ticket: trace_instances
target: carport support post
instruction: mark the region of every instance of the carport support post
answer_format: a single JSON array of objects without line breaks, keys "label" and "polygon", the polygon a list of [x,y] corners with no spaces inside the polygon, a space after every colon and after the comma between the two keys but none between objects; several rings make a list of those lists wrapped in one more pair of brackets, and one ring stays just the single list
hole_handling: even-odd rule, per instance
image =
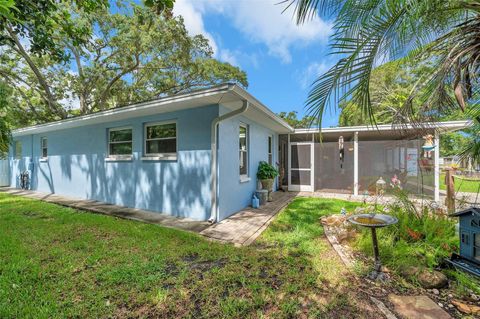
[{"label": "carport support post", "polygon": [[354,135],[354,196],[358,196],[359,185],[358,182],[358,132],[355,132]]},{"label": "carport support post", "polygon": [[440,143],[439,132],[437,131],[435,132],[434,143],[434,195],[434,201],[439,203],[440,199],[440,159],[439,153],[440,149]]}]

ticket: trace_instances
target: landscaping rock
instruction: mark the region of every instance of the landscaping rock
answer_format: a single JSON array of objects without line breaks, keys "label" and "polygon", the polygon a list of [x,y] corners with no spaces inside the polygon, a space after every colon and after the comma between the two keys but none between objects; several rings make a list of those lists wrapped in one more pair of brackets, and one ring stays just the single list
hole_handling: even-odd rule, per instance
[{"label": "landscaping rock", "polygon": [[408,266],[410,267],[406,267],[401,270],[401,275],[406,278],[408,279],[412,277],[416,277],[419,272],[420,274],[421,269],[420,267],[412,266]]},{"label": "landscaping rock", "polygon": [[338,227],[342,225],[345,221],[346,220],[346,216],[336,214],[336,215],[325,216],[320,219],[322,224],[325,225],[334,227]]},{"label": "landscaping rock", "polygon": [[467,314],[476,315],[480,315],[480,307],[475,305],[470,305],[462,302],[458,300],[454,300],[453,299],[452,304],[455,305],[458,310],[463,313]]},{"label": "landscaping rock", "polygon": [[355,237],[357,233],[353,230],[342,230],[344,231],[340,231],[337,235],[337,240],[341,243],[342,243],[351,239]]},{"label": "landscaping rock", "polygon": [[430,271],[426,269],[424,269],[418,273],[417,279],[422,286],[423,287],[427,289],[442,288],[446,286],[448,284],[448,280],[446,276],[442,273],[437,271]]},{"label": "landscaping rock", "polygon": [[402,296],[391,294],[388,297],[389,301],[394,305],[394,309],[402,318],[417,319],[449,319],[452,317],[441,308],[432,300],[426,296]]},{"label": "landscaping rock", "polygon": [[432,289],[432,293],[436,295],[440,295],[438,294],[440,293],[438,289]]}]

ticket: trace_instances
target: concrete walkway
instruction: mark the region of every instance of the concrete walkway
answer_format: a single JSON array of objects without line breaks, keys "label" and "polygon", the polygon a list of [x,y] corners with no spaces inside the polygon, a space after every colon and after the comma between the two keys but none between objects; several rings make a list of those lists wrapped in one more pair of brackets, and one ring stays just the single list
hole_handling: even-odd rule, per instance
[{"label": "concrete walkway", "polygon": [[201,232],[200,234],[217,241],[228,243],[232,243],[237,246],[243,246],[251,244],[267,227],[273,219],[276,214],[296,197],[298,193],[292,192],[276,192],[272,194],[273,201],[267,203],[258,209],[254,209],[250,207],[243,210],[218,223],[212,225]]},{"label": "concrete walkway", "polygon": [[81,199],[53,194],[44,193],[35,191],[24,190],[6,187],[0,187],[0,192],[27,197],[61,205],[77,209],[84,210],[107,215],[154,224],[162,225],[162,226],[180,229],[199,233],[211,225],[207,222],[198,221],[186,218],[179,218],[168,215],[150,211],[119,206],[97,201]]}]

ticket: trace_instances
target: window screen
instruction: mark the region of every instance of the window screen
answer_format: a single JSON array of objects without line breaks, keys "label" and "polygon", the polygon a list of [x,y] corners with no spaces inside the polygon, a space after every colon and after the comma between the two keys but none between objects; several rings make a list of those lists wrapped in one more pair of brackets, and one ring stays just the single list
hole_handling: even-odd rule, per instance
[{"label": "window screen", "polygon": [[44,138],[41,138],[41,157],[43,158],[47,158],[48,154],[48,142],[46,137],[42,137]]},{"label": "window screen", "polygon": [[14,155],[16,159],[21,159],[22,157],[22,145],[21,141],[15,141]]},{"label": "window screen", "polygon": [[239,130],[239,169],[240,175],[247,176],[248,174],[248,127],[245,125],[240,125]]},{"label": "window screen", "polygon": [[132,155],[132,128],[123,128],[119,129],[109,129],[109,156],[127,156]]},{"label": "window screen", "polygon": [[268,136],[268,162],[271,166],[273,163],[273,155],[272,151],[273,147],[273,140],[272,136]]},{"label": "window screen", "polygon": [[162,155],[176,155],[177,151],[177,130],[176,123],[166,123],[164,124],[154,124],[146,125],[145,130],[145,155],[149,156]]}]

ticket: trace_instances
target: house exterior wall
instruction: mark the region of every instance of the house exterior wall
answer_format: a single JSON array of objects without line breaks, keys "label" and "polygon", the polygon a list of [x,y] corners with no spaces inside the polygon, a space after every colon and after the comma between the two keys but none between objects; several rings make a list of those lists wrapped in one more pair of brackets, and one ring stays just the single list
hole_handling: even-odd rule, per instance
[{"label": "house exterior wall", "polygon": [[[256,176],[258,165],[260,161],[268,161],[268,136],[272,136],[273,140],[272,151],[273,158],[272,162],[274,166],[277,161],[278,151],[278,134],[255,122],[240,115],[223,121],[219,124],[218,157],[218,212],[219,220],[224,219],[236,212],[250,205],[253,194],[258,187],[258,182]],[[239,155],[239,128],[241,123],[248,125],[248,175],[249,179],[246,181],[240,181],[240,177],[239,166],[240,162]],[[226,112],[224,108],[220,106],[220,115]]]},{"label": "house exterior wall", "polygon": [[[218,116],[219,105],[208,106],[145,117],[133,118],[122,121],[106,123],[50,132],[43,134],[14,137],[14,141],[22,141],[22,158],[16,160],[12,146],[9,156],[11,187],[19,187],[19,173],[30,168],[32,172],[31,189],[44,192],[97,200],[115,204],[166,213],[174,216],[205,220],[209,218],[211,205],[210,188],[210,129],[212,120]],[[144,123],[175,120],[177,124],[177,160],[172,161],[160,160],[142,160],[144,145]],[[133,130],[133,159],[128,161],[105,162],[108,152],[108,128],[130,126]],[[41,152],[40,141],[42,137],[48,138],[48,161],[44,162],[40,161]]]}]

